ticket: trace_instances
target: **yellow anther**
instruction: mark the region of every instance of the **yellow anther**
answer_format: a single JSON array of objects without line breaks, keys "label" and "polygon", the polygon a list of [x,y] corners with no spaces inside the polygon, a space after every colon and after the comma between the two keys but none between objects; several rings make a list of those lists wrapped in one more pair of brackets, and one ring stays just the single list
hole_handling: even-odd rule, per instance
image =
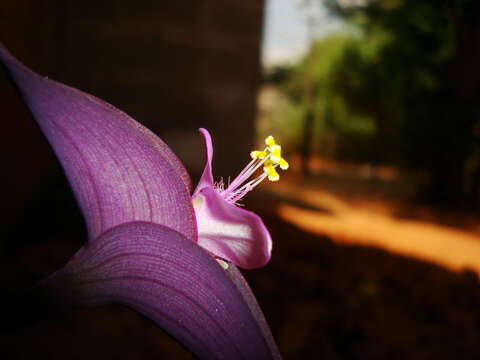
[{"label": "yellow anther", "polygon": [[251,158],[254,159],[264,159],[267,155],[268,154],[264,151],[252,151],[250,154]]},{"label": "yellow anther", "polygon": [[268,175],[268,179],[271,181],[278,181],[280,177],[278,173],[275,169],[275,165],[273,161],[269,160],[267,160],[266,162],[265,160],[264,166],[263,168],[265,173]]},{"label": "yellow anther", "polygon": [[281,146],[279,145],[274,145],[270,148],[269,148],[271,155],[271,159],[275,164],[279,163],[279,162],[281,158]]},{"label": "yellow anther", "polygon": [[277,157],[281,157],[281,146],[279,145],[274,145],[270,147],[270,151],[272,155],[273,156]]},{"label": "yellow anther", "polygon": [[275,145],[275,141],[273,137],[273,136],[269,135],[271,136],[268,136],[265,140],[266,145],[269,147],[271,147]]},{"label": "yellow anther", "polygon": [[271,153],[271,157],[270,158],[274,164],[278,164],[282,170],[286,170],[290,167],[289,166],[288,162],[281,156],[281,146],[279,145],[275,145],[270,148]]},{"label": "yellow anther", "polygon": [[[267,178],[271,181],[278,181],[280,177],[276,169],[278,166],[283,170],[287,170],[289,166],[288,162],[281,157],[281,146],[277,145],[273,136],[269,136],[264,140],[267,146],[262,150],[256,150],[249,152],[252,159],[249,163],[240,173],[228,186],[225,190],[221,185],[220,188],[220,193],[229,203],[236,204],[246,194]],[[263,173],[252,180],[249,178],[263,166]],[[224,263],[218,262],[223,266],[224,266]],[[199,205],[194,203],[194,207]]]},{"label": "yellow anther", "polygon": [[272,167],[264,168],[266,171],[266,172],[268,175],[268,179],[271,181],[278,181],[280,177],[278,173],[275,169],[275,167],[271,166]]},{"label": "yellow anther", "polygon": [[279,162],[278,163],[281,169],[283,170],[287,170],[289,168],[289,164],[288,163],[284,158],[280,158]]}]

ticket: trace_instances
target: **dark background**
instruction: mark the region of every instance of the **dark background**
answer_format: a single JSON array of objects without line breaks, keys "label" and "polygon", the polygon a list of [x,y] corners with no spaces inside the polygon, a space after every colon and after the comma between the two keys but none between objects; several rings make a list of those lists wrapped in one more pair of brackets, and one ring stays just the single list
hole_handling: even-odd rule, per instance
[{"label": "dark background", "polygon": [[[208,0],[190,0],[181,2],[129,1],[22,1],[5,0],[0,3],[0,39],[14,55],[35,71],[98,96],[123,110],[158,134],[183,160],[195,179],[201,170],[203,159],[197,128],[207,127],[214,137],[216,152],[215,166],[217,178],[238,172],[255,139],[256,96],[261,83],[259,58],[264,10],[264,1]],[[307,205],[281,195],[260,191],[245,200],[246,206],[261,214],[274,239],[274,257],[266,268],[244,272],[262,307],[285,359],[476,359],[480,326],[480,290],[477,272],[471,270],[454,272],[433,264],[371,247],[340,244],[326,237],[301,230],[281,220],[276,211],[278,205],[286,202],[301,207]],[[47,143],[3,72],[0,76],[1,116],[0,146],[3,168],[0,180],[2,232],[0,247],[0,278],[3,297],[16,294],[61,267],[85,240],[84,224],[61,169]],[[97,359],[187,359],[192,357],[151,322],[123,306],[112,305],[91,309],[74,309],[56,314],[0,335],[0,358],[5,359]],[[469,130],[479,118],[474,118],[478,97],[477,76],[462,73],[453,76],[461,85],[468,78],[474,86],[470,93],[451,102],[454,114],[441,130],[446,132],[459,119],[470,119],[462,135],[471,141]],[[477,59],[478,38],[472,35],[460,58]],[[408,19],[416,13],[412,2],[404,1],[408,6],[400,16]],[[408,151],[428,148],[416,137]],[[429,107],[421,107],[425,119],[435,118],[439,112],[429,113]],[[320,183],[317,175],[309,174],[303,184]],[[422,137],[436,125],[424,120]],[[468,14],[465,1],[449,2]],[[381,78],[370,87],[388,83],[388,77]],[[418,54],[410,59],[411,63],[429,56]],[[407,102],[399,104],[407,109],[419,108]],[[446,206],[457,206],[459,202],[448,200]],[[468,101],[470,107],[466,111],[461,101]],[[428,45],[430,40],[413,35]],[[448,163],[444,167],[459,175]],[[441,6],[434,17],[443,15]],[[352,90],[346,86],[343,90],[350,95]],[[468,212],[477,211],[469,203]],[[328,209],[316,208],[320,212],[328,213]],[[475,24],[467,17],[466,24]]]}]

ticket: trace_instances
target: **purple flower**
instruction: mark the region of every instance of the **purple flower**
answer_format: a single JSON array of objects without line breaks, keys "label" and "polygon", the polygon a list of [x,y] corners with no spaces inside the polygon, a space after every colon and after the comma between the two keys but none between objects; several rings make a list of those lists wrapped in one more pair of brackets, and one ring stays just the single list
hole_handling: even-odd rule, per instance
[{"label": "purple flower", "polygon": [[[262,151],[255,151],[251,153],[252,160],[230,184],[225,190],[222,183],[217,186],[214,185],[211,165],[213,154],[213,148],[210,135],[206,129],[200,129],[205,141],[207,157],[207,161],[204,171],[197,187],[193,194],[192,200],[198,227],[198,244],[220,258],[228,260],[241,268],[254,268],[264,265],[270,260],[272,243],[269,233],[259,216],[235,205],[239,200],[267,177],[272,181],[278,180],[279,176],[274,167],[279,166],[284,169],[288,169],[288,164],[281,156],[281,147],[276,144],[272,136],[268,137],[266,141],[267,148]],[[256,170],[262,166],[264,170],[262,174],[256,178],[249,180]]]},{"label": "purple flower", "polygon": [[[184,167],[167,145],[150,131],[111,105],[93,96],[36,74],[20,63],[0,43],[0,59],[60,160],[85,218],[88,230],[88,241],[63,268],[38,284],[38,288],[46,290],[59,305],[94,305],[116,302],[132,307],[154,321],[200,358],[211,359],[279,359],[280,355],[259,306],[245,281],[236,267],[252,268],[264,265],[270,258],[271,238],[261,219],[255,214],[237,206],[236,202],[263,179],[277,180],[276,166],[288,167],[273,139],[268,137],[266,150],[252,152],[252,161],[226,189],[214,185],[211,167],[213,148],[209,133],[201,128],[207,148],[207,163],[201,179],[192,197],[190,179]],[[247,181],[261,165],[264,171],[258,178]]]}]

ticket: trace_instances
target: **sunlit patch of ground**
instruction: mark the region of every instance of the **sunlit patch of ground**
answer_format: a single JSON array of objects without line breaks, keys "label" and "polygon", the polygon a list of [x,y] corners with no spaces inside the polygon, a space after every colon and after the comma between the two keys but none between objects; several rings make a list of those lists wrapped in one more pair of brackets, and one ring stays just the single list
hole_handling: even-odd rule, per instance
[{"label": "sunlit patch of ground", "polygon": [[[480,273],[480,232],[474,227],[456,228],[427,220],[422,211],[410,204],[410,209],[404,203],[401,210],[398,209],[399,203],[395,197],[396,184],[392,184],[391,194],[376,197],[364,182],[365,192],[362,197],[361,185],[354,191],[350,191],[352,186],[347,184],[339,184],[338,179],[330,178],[326,181],[320,178],[315,181],[311,179],[306,181],[298,176],[284,176],[283,180],[268,187],[267,191],[276,194],[287,201],[279,202],[277,213],[283,219],[309,232],[327,236],[337,242],[379,247],[395,253],[433,262],[454,270],[469,268]],[[398,213],[409,214],[408,219]],[[398,197],[404,196],[398,193]],[[456,223],[453,219],[450,223]]]}]

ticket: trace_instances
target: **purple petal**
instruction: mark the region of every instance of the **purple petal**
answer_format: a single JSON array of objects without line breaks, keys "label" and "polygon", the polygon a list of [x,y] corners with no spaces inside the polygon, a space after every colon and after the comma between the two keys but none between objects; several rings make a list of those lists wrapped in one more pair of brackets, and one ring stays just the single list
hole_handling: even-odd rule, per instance
[{"label": "purple petal", "polygon": [[199,191],[205,187],[210,187],[214,186],[214,181],[212,171],[213,149],[212,140],[210,134],[206,129],[200,128],[199,131],[203,135],[205,144],[206,154],[206,162],[205,167],[196,189],[195,190],[193,196],[195,196]]},{"label": "purple petal", "polygon": [[230,261],[240,267],[248,269],[264,266],[270,259],[272,244],[271,238],[269,233],[260,217],[253,213],[228,202],[215,190],[212,172],[213,146],[210,134],[206,129],[199,129],[204,138],[206,153],[206,165],[198,185],[193,195],[193,199],[198,231],[198,244],[217,256]]},{"label": "purple petal", "polygon": [[199,357],[205,359],[281,359],[258,305],[239,272],[231,264],[227,272],[210,256],[197,245],[179,233],[165,227],[150,223],[136,222],[118,226],[104,233],[96,242],[90,243],[76,254],[67,266],[40,284],[64,304],[77,305],[96,305],[111,302],[123,303],[137,310],[153,320]]},{"label": "purple petal", "polygon": [[0,44],[0,58],[56,153],[64,168],[86,220],[91,241],[108,229],[125,222],[136,220],[149,221],[167,226],[176,230],[192,240],[196,239],[196,228],[190,193],[190,182],[187,172],[172,151],[157,136],[122,112],[111,105],[86,93],[40,76],[21,64]]},{"label": "purple petal", "polygon": [[250,269],[265,265],[270,259],[271,255],[272,243],[270,235],[263,222],[259,216],[226,201],[214,187],[205,187],[197,193],[193,200],[197,222],[198,236],[198,244],[217,256],[230,261],[241,268]]}]

